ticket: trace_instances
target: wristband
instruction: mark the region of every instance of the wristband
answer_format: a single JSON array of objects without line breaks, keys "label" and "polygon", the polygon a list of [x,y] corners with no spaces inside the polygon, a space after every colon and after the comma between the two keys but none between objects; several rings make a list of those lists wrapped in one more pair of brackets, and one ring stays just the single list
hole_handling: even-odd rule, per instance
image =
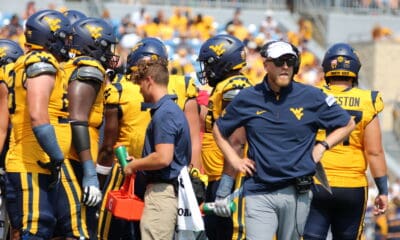
[{"label": "wristband", "polygon": [[320,144],[325,147],[326,150],[329,150],[330,148],[329,144],[324,140],[325,141],[317,141],[317,144]]},{"label": "wristband", "polygon": [[101,164],[96,164],[96,171],[98,174],[105,175],[109,175],[111,171],[112,167],[100,165]]},{"label": "wristband", "polygon": [[379,195],[388,195],[388,186],[387,181],[388,183],[388,178],[386,174],[385,176],[374,178],[375,183],[378,189]]},{"label": "wristband", "polygon": [[222,174],[222,176],[220,180],[218,190],[217,188],[216,196],[224,198],[229,195],[232,191],[232,190],[234,183],[234,179],[228,175],[226,174]]}]

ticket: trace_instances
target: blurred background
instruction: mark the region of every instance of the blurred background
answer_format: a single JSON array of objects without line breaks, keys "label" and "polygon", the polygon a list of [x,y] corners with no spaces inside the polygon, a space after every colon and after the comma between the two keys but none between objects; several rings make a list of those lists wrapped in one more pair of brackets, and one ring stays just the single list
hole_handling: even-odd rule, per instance
[{"label": "blurred background", "polygon": [[[400,226],[400,86],[400,76],[396,69],[400,67],[400,15],[399,0],[235,0],[231,1],[219,0],[146,0],[46,0],[34,1],[20,0],[16,1],[0,0],[0,38],[10,38],[24,45],[23,28],[25,20],[37,10],[49,8],[64,11],[71,9],[79,10],[89,16],[105,18],[112,25],[119,39],[117,50],[121,57],[120,63],[122,67],[127,54],[137,41],[146,36],[161,38],[167,46],[169,52],[171,73],[191,75],[196,79],[196,73],[199,69],[197,54],[203,41],[216,34],[227,33],[234,35],[245,42],[247,49],[247,66],[244,72],[254,83],[261,81],[265,73],[263,67],[261,58],[258,52],[261,46],[271,40],[283,39],[297,46],[301,52],[301,65],[299,73],[296,77],[297,81],[316,86],[324,84],[321,62],[325,51],[330,45],[339,42],[350,43],[358,52],[362,65],[359,79],[360,87],[381,91],[386,108],[380,115],[386,158],[390,172],[391,210],[383,219],[378,219],[368,214],[366,220],[366,239],[400,239],[384,237],[390,226],[390,219],[396,220]],[[370,194],[375,197],[376,189],[371,182]],[[210,90],[196,81],[200,90]]]}]

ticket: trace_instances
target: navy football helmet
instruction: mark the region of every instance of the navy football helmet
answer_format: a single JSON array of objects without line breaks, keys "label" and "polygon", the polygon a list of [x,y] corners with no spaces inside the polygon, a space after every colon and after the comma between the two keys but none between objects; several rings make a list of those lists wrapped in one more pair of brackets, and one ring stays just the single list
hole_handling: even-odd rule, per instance
[{"label": "navy football helmet", "polygon": [[166,48],[163,42],[156,38],[154,38],[149,37],[143,39],[136,44],[132,49],[127,58],[127,73],[130,73],[131,68],[137,64],[139,60],[143,59],[147,57],[150,58],[154,58],[158,57],[163,59],[167,61],[168,59],[168,53]]},{"label": "navy football helmet", "polygon": [[71,25],[75,23],[76,21],[86,18],[87,16],[83,13],[77,10],[68,10],[64,12],[64,14],[69,20],[71,24]]},{"label": "navy football helmet", "polygon": [[90,17],[79,20],[72,25],[73,34],[72,37],[71,52],[77,55],[81,55],[88,56],[92,57],[101,62],[104,68],[112,69],[116,68],[119,58],[120,57],[114,54],[117,39],[112,27],[105,20],[98,18],[93,18]]},{"label": "navy football helmet", "polygon": [[39,49],[43,48],[51,53],[59,60],[68,60],[69,45],[67,42],[71,34],[71,26],[69,20],[61,13],[57,11],[53,10],[43,10],[35,13],[28,18],[26,22],[25,29],[25,33],[26,41],[27,45],[34,49]]},{"label": "navy football helmet", "polygon": [[246,64],[245,46],[242,41],[233,36],[229,35],[217,35],[207,40],[201,47],[198,59],[200,63],[200,72],[197,73],[200,82],[204,84],[208,83],[211,87],[215,87],[219,81],[226,77],[228,73],[242,69]]},{"label": "navy football helmet", "polygon": [[0,66],[2,66],[16,61],[20,56],[24,54],[24,53],[21,47],[15,42],[11,40],[7,39],[0,39]]},{"label": "navy football helmet", "polygon": [[143,75],[147,71],[146,66],[153,64],[158,64],[163,65],[166,69],[168,66],[168,53],[166,47],[163,42],[155,38],[150,38],[144,38],[135,45],[132,49],[127,58],[126,69],[126,74],[130,75],[128,78],[132,80],[133,82],[137,82]]},{"label": "navy football helmet", "polygon": [[329,83],[329,78],[338,76],[339,77],[349,77],[354,78],[353,84],[357,84],[358,78],[358,74],[361,67],[361,63],[358,56],[353,48],[349,44],[343,43],[337,43],[330,47],[327,51],[324,57],[322,64],[326,82]]}]

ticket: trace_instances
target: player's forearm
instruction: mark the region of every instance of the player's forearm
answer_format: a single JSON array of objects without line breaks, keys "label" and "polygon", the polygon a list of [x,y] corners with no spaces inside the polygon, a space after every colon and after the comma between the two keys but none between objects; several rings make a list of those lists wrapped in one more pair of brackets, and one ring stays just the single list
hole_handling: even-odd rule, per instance
[{"label": "player's forearm", "polygon": [[201,169],[201,163],[200,159],[201,153],[200,129],[200,120],[199,113],[198,111],[199,107],[196,100],[195,99],[191,99],[186,102],[184,112],[188,122],[190,131],[192,150],[191,164],[195,167],[199,169]]},{"label": "player's forearm", "polygon": [[201,146],[200,137],[198,137],[198,139],[196,138],[191,141],[192,143],[192,153],[191,162],[192,166],[198,169],[201,169],[202,166],[201,161]]},{"label": "player's forearm", "polygon": [[98,164],[104,166],[112,166],[113,162],[114,162],[114,158],[113,147],[111,146],[102,146],[100,149],[98,156],[97,163]]},{"label": "player's forearm", "polygon": [[213,135],[216,142],[218,146],[223,153],[226,161],[228,161],[229,164],[234,165],[234,162],[240,160],[240,157],[230,143],[228,139],[223,136],[222,135],[220,132],[217,124],[215,124],[213,128]]},{"label": "player's forearm", "polygon": [[383,150],[382,152],[370,153],[365,154],[365,156],[369,165],[370,170],[372,175],[374,178],[381,177],[387,175],[387,168],[385,158]]},{"label": "player's forearm", "polygon": [[8,109],[6,109],[6,111],[4,115],[1,115],[0,120],[0,153],[3,149],[3,145],[4,147],[5,140],[7,136],[8,126],[9,121],[8,114]]}]

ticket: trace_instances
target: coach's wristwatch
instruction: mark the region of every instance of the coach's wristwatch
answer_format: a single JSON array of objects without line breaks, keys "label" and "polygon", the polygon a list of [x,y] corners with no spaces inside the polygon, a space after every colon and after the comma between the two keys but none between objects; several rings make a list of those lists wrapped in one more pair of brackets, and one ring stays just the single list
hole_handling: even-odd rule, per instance
[{"label": "coach's wristwatch", "polygon": [[324,140],[325,141],[318,141],[315,143],[320,144],[325,147],[326,150],[329,150],[330,148],[329,144]]}]

